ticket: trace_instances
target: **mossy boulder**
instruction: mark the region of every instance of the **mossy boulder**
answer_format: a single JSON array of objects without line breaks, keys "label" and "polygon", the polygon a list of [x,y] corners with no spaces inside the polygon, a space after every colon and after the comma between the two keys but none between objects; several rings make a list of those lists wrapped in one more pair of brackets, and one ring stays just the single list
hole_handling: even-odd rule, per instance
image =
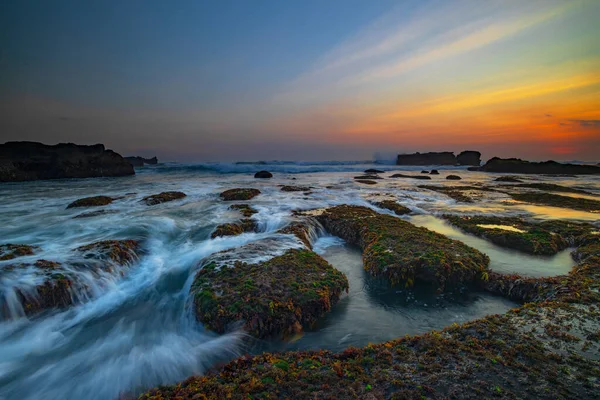
[{"label": "mossy boulder", "polygon": [[211,235],[211,238],[214,238],[222,236],[232,236],[239,235],[246,232],[255,232],[257,228],[257,225],[255,221],[250,219],[244,219],[238,222],[221,224],[217,226],[215,230]]},{"label": "mossy boulder", "polygon": [[250,264],[237,261],[230,265],[218,265],[214,261],[206,265],[196,274],[191,290],[197,319],[212,330],[221,333],[225,332],[229,325],[238,321],[243,321],[244,329],[254,336],[261,338],[275,336],[285,336],[299,331],[304,327],[309,326],[331,309],[332,305],[336,303],[343,291],[349,289],[346,277],[315,253],[307,250],[290,249],[282,255],[257,264]]},{"label": "mossy boulder", "polygon": [[532,192],[530,193],[510,193],[510,195],[514,200],[541,205],[585,211],[594,212],[600,212],[600,201],[591,199],[570,197],[547,193],[536,193]]},{"label": "mossy boulder", "polygon": [[487,270],[489,259],[486,255],[460,242],[392,216],[378,213],[366,207],[342,205],[324,210],[317,218],[329,233],[342,238],[351,244],[361,247],[363,251],[364,268],[374,276],[386,277],[393,285],[411,286],[417,283],[431,285],[440,291],[453,287],[478,281]]},{"label": "mossy boulder", "polygon": [[181,199],[187,196],[185,193],[177,191],[167,191],[169,192],[164,192],[157,194],[145,197],[142,200],[146,205],[150,206]]},{"label": "mossy boulder", "polygon": [[234,204],[229,207],[229,209],[230,209],[239,211],[244,217],[248,218],[257,213],[258,213],[258,211],[249,205],[245,204]]},{"label": "mossy boulder", "polygon": [[412,211],[408,208],[399,204],[399,203],[393,200],[382,200],[384,201],[374,202],[372,204],[380,208],[382,208],[387,209],[392,211],[396,214],[399,215],[403,215],[411,213]]},{"label": "mossy boulder", "polygon": [[84,207],[94,207],[107,205],[113,202],[113,197],[103,196],[95,196],[79,199],[71,203],[67,207],[67,209],[73,208]]},{"label": "mossy boulder", "polygon": [[9,260],[19,257],[24,256],[34,255],[35,251],[39,249],[38,247],[24,244],[10,244],[6,244],[0,245],[0,261]]},{"label": "mossy boulder", "polygon": [[220,194],[220,197],[225,201],[240,201],[249,200],[257,196],[261,193],[260,190],[251,188],[238,188],[234,189],[230,189],[225,191]]}]

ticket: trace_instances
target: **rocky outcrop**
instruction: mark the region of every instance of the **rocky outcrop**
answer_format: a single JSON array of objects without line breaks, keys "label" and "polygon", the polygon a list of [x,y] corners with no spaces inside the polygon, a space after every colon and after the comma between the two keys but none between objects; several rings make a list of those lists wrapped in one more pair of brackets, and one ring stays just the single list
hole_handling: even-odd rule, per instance
[{"label": "rocky outcrop", "polygon": [[221,224],[217,226],[215,230],[211,235],[211,238],[215,239],[213,238],[224,236],[234,236],[242,234],[248,232],[255,232],[257,228],[257,225],[255,221],[251,219],[244,219],[238,222]]},{"label": "rocky outcrop", "polygon": [[531,162],[515,158],[501,159],[503,158],[494,157],[481,167],[469,168],[471,170],[487,172],[510,173],[533,174],[564,174],[579,175],[600,174],[600,167],[589,165],[564,164],[553,161],[537,162]]},{"label": "rocky outcrop", "polygon": [[0,182],[11,182],[69,178],[109,177],[133,175],[135,173],[132,165],[119,154],[111,150],[106,150],[102,144],[88,146],[65,143],[54,145],[47,145],[36,142],[8,142],[0,146]]},{"label": "rocky outcrop", "polygon": [[411,213],[410,209],[400,204],[393,200],[384,200],[377,202],[373,202],[372,204],[380,208],[387,209],[394,212],[397,215],[403,215]]},{"label": "rocky outcrop", "polygon": [[0,245],[0,261],[9,260],[19,257],[33,255],[38,248],[36,246],[32,246],[24,244],[12,244],[4,244]]},{"label": "rocky outcrop", "polygon": [[466,165],[479,166],[481,163],[481,153],[477,151],[462,151],[457,157],[457,161],[459,165]]},{"label": "rocky outcrop", "polygon": [[[196,275],[191,290],[193,296],[196,318],[209,329],[221,333],[225,332],[230,324],[241,321],[245,330],[255,337],[285,336],[301,332],[304,326],[309,326],[332,308],[344,290],[348,290],[348,282],[345,276],[314,252],[302,249],[290,249],[283,254],[266,261],[253,264],[233,260],[222,263],[209,260]],[[223,257],[224,252],[216,255]],[[252,247],[246,246],[250,252]]]},{"label": "rocky outcrop", "polygon": [[129,156],[124,159],[131,163],[134,167],[140,167],[145,165],[146,164],[150,165],[154,165],[158,164],[158,160],[156,156],[151,158],[145,158],[137,156]]},{"label": "rocky outcrop", "polygon": [[396,165],[457,165],[457,160],[453,152],[438,152],[420,153],[418,152],[413,154],[398,154]]}]

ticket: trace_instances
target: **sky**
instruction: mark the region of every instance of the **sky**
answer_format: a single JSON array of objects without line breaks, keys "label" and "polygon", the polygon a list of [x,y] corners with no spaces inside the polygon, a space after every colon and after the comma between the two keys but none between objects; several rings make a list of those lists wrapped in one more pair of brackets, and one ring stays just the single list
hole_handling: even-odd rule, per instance
[{"label": "sky", "polygon": [[124,155],[158,156],[162,161],[339,160],[362,160],[408,152],[480,150],[485,160],[494,156],[542,160],[600,160],[600,0],[273,0],[81,1],[5,0],[0,3],[0,141],[27,140],[54,143],[102,144]]}]

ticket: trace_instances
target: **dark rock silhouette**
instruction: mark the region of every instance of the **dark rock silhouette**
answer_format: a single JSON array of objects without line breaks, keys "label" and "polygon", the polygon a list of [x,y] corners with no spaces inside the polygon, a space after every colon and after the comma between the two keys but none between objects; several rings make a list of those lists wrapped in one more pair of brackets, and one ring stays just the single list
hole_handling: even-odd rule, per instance
[{"label": "dark rock silhouette", "polygon": [[510,173],[535,174],[571,174],[575,175],[584,174],[600,174],[600,167],[589,165],[564,164],[553,161],[537,162],[530,162],[515,158],[505,159],[494,157],[481,167],[472,167],[468,170],[489,172]]},{"label": "dark rock silhouette", "polygon": [[364,171],[367,174],[372,174],[383,173],[386,171],[374,169],[368,169]]},{"label": "dark rock silhouette", "polygon": [[267,171],[263,170],[258,172],[254,175],[254,178],[271,178],[273,177],[272,173],[271,173]]},{"label": "dark rock silhouette", "polygon": [[88,146],[69,143],[62,143],[55,145],[47,145],[36,142],[8,142],[0,146],[0,182],[11,182],[69,178],[108,177],[134,175],[133,166],[120,155],[112,150],[106,150],[102,144]]},{"label": "dark rock silhouette", "polygon": [[466,165],[479,166],[481,163],[481,153],[477,151],[462,151],[457,157],[457,163],[460,165]]},{"label": "dark rock silhouette", "polygon": [[155,165],[159,162],[156,156],[151,158],[145,158],[137,156],[131,156],[127,157],[123,157],[128,161],[135,167],[140,167],[146,165],[144,164]]},{"label": "dark rock silhouette", "polygon": [[446,176],[446,179],[449,180],[461,180],[462,178],[460,176],[456,175],[450,175]]},{"label": "dark rock silhouette", "polygon": [[398,154],[396,165],[456,165],[457,161],[455,155],[451,152],[440,152],[418,153],[411,154]]},{"label": "dark rock silhouette", "polygon": [[439,171],[435,169],[433,169],[432,171],[431,169],[430,175],[439,175]]}]

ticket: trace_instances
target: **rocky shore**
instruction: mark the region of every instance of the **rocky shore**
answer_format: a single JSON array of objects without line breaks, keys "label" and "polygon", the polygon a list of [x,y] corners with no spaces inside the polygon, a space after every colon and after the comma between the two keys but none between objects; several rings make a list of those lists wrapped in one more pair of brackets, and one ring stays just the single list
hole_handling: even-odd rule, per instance
[{"label": "rocky shore", "polygon": [[35,142],[8,142],[0,145],[0,182],[11,182],[71,178],[108,177],[135,175],[133,166],[119,154],[105,148],[102,144],[88,146],[65,143],[54,145],[46,145]]},{"label": "rocky shore", "polygon": [[469,170],[478,171],[500,173],[540,174],[564,174],[577,175],[600,174],[600,167],[589,165],[559,163],[554,161],[538,162],[530,162],[515,158],[501,159],[503,158],[494,157],[481,167],[473,167]]}]

